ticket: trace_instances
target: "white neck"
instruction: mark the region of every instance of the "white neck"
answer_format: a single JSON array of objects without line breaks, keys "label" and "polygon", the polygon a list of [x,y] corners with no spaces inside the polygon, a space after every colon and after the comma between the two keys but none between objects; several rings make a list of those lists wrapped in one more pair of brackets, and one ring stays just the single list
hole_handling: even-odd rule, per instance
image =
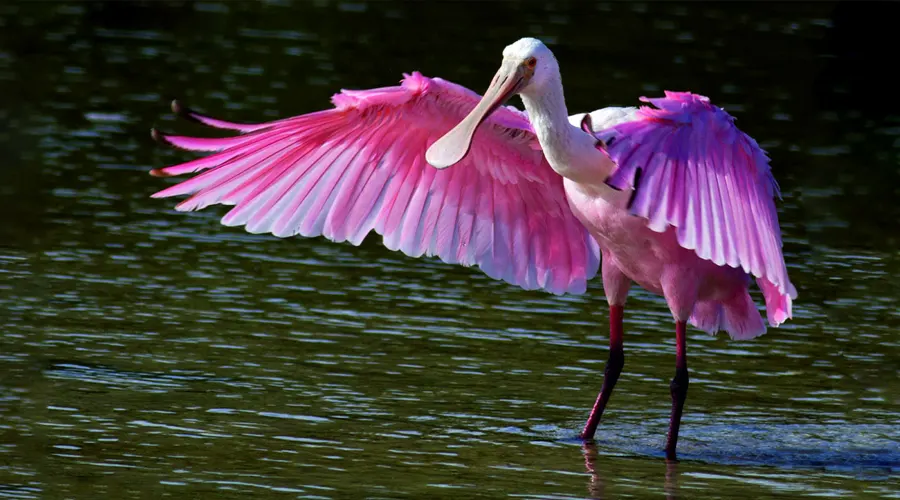
[{"label": "white neck", "polygon": [[562,176],[580,185],[583,189],[594,192],[605,198],[613,195],[605,195],[611,190],[604,182],[615,169],[614,163],[604,154],[596,149],[596,140],[579,128],[570,124],[564,98],[561,78],[557,77],[545,82],[542,88],[520,94],[545,156],[553,169]]}]

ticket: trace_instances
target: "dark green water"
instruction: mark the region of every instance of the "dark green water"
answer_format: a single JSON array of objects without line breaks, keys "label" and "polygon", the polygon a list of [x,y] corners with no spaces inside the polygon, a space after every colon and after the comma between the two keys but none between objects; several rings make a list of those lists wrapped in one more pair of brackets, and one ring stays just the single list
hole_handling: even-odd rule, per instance
[{"label": "dark green water", "polygon": [[[900,499],[900,207],[900,113],[886,63],[875,51],[892,45],[897,9],[888,4],[643,4],[541,3],[517,4],[296,3],[4,2],[0,7],[0,327],[0,498],[358,498],[792,498],[812,496]],[[750,343],[690,332],[691,384],[679,449],[682,462],[667,467],[661,453],[669,410],[668,382],[674,370],[674,334],[663,300],[635,289],[626,312],[626,366],[594,447],[584,448],[575,438],[599,389],[606,352],[606,307],[599,278],[584,296],[557,297],[513,288],[474,271],[389,252],[371,237],[360,248],[324,241],[256,236],[218,225],[222,207],[182,215],[171,210],[172,201],[147,198],[168,182],[145,175],[148,169],[191,158],[152,143],[149,127],[197,133],[197,126],[174,121],[167,102],[175,97],[225,119],[258,121],[321,109],[336,90],[395,84],[404,71],[420,70],[483,91],[496,69],[503,46],[527,34],[545,39],[560,59],[571,112],[635,103],[638,96],[688,89],[707,95],[737,116],[741,127],[768,149],[784,194],[780,209],[788,267],[800,294],[793,321]]]}]

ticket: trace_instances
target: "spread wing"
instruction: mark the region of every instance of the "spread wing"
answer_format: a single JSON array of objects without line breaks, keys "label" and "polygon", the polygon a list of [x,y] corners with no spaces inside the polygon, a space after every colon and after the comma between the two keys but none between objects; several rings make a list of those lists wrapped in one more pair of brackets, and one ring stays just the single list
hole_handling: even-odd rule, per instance
[{"label": "spread wing", "polygon": [[614,125],[595,135],[605,143],[606,151],[619,167],[606,182],[616,189],[635,189],[628,210],[647,219],[649,228],[661,232],[674,225],[680,245],[717,264],[741,268],[755,276],[766,298],[768,316],[771,323],[777,325],[791,316],[791,303],[798,293],[789,280],[782,252],[782,242],[774,198],[781,195],[770,170],[768,157],[755,141],[737,128],[732,117],[705,97],[689,93],[666,92],[664,98],[642,100],[658,107],[641,107],[630,121]]},{"label": "spread wing", "polygon": [[176,111],[206,125],[241,132],[237,136],[225,138],[195,138],[154,133],[154,137],[181,149],[214,152],[209,156],[151,171],[157,177],[202,172],[153,196],[192,195],[175,208],[181,211],[197,210],[213,204],[233,205],[221,222],[229,226],[243,226],[252,233],[271,233],[278,237],[323,235],[330,240],[358,245],[371,230],[383,236],[385,246],[412,256],[436,256],[445,262],[479,267],[488,275],[531,290],[541,288],[554,293],[584,293],[587,280],[596,274],[600,258],[596,242],[570,211],[561,179],[548,165],[526,116],[513,108],[499,108],[477,132],[469,155],[452,169],[438,170],[425,163],[425,149],[467,115],[481,97],[466,88],[438,78],[431,79],[413,72],[398,86],[360,91],[343,91],[332,98],[336,108],[267,123],[239,124],[210,118],[173,104]]}]

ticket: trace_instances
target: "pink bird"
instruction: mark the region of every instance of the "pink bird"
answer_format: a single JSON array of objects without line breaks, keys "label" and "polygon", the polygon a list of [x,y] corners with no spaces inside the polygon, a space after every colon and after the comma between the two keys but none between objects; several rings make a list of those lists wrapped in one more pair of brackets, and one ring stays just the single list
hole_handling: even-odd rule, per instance
[{"label": "pink bird", "polygon": [[[751,339],[767,329],[748,291],[752,275],[763,292],[769,324],[777,326],[789,318],[796,291],[787,274],[774,198],[780,195],[763,149],[734,125],[732,117],[700,95],[667,91],[664,98],[640,99],[657,107],[609,108],[568,118],[558,62],[541,41],[526,37],[505,48],[502,65],[483,98],[468,89],[439,78],[408,74],[399,86],[359,91],[344,90],[332,98],[335,108],[262,124],[239,124],[206,117],[173,103],[173,110],[203,124],[241,133],[229,138],[196,138],[152,133],[155,138],[176,147],[215,154],[150,172],[158,177],[203,172],[152,196],[193,195],[175,207],[183,212],[217,204],[232,205],[221,223],[279,237],[322,235],[331,240],[359,245],[372,230],[383,236],[384,245],[413,257],[436,256],[445,262],[479,267],[488,275],[528,289],[543,289],[556,294],[583,293],[600,266],[610,313],[609,358],[600,392],[580,437],[591,441],[623,366],[623,309],[632,282],[665,298],[676,324],[676,372],[671,384],[672,411],[665,453],[674,460],[682,411],[688,388],[686,324],[710,333],[725,329],[733,339]],[[526,112],[502,105],[515,93],[521,96]]]}]

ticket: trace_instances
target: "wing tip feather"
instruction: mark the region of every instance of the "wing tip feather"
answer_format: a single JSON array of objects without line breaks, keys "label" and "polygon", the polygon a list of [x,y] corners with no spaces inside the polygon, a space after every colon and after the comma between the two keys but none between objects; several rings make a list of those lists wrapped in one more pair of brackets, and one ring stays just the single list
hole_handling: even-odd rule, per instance
[{"label": "wing tip feather", "polygon": [[157,128],[153,127],[150,130],[150,136],[154,141],[167,146],[174,147],[174,146],[171,142],[167,140],[165,134],[161,133]]},{"label": "wing tip feather", "polygon": [[179,100],[173,99],[170,104],[171,109],[173,113],[180,116],[186,113],[187,109]]},{"label": "wing tip feather", "polygon": [[173,99],[170,104],[171,109],[173,113],[177,116],[187,120],[197,123],[204,123],[198,119],[195,113],[191,108],[187,106],[177,99]]},{"label": "wing tip feather", "polygon": [[[153,126],[150,130],[151,139],[160,144],[177,149],[177,146],[167,139],[166,135]],[[174,175],[166,172],[166,167],[161,168],[154,168],[149,171],[149,174],[154,177],[170,177]]]}]

